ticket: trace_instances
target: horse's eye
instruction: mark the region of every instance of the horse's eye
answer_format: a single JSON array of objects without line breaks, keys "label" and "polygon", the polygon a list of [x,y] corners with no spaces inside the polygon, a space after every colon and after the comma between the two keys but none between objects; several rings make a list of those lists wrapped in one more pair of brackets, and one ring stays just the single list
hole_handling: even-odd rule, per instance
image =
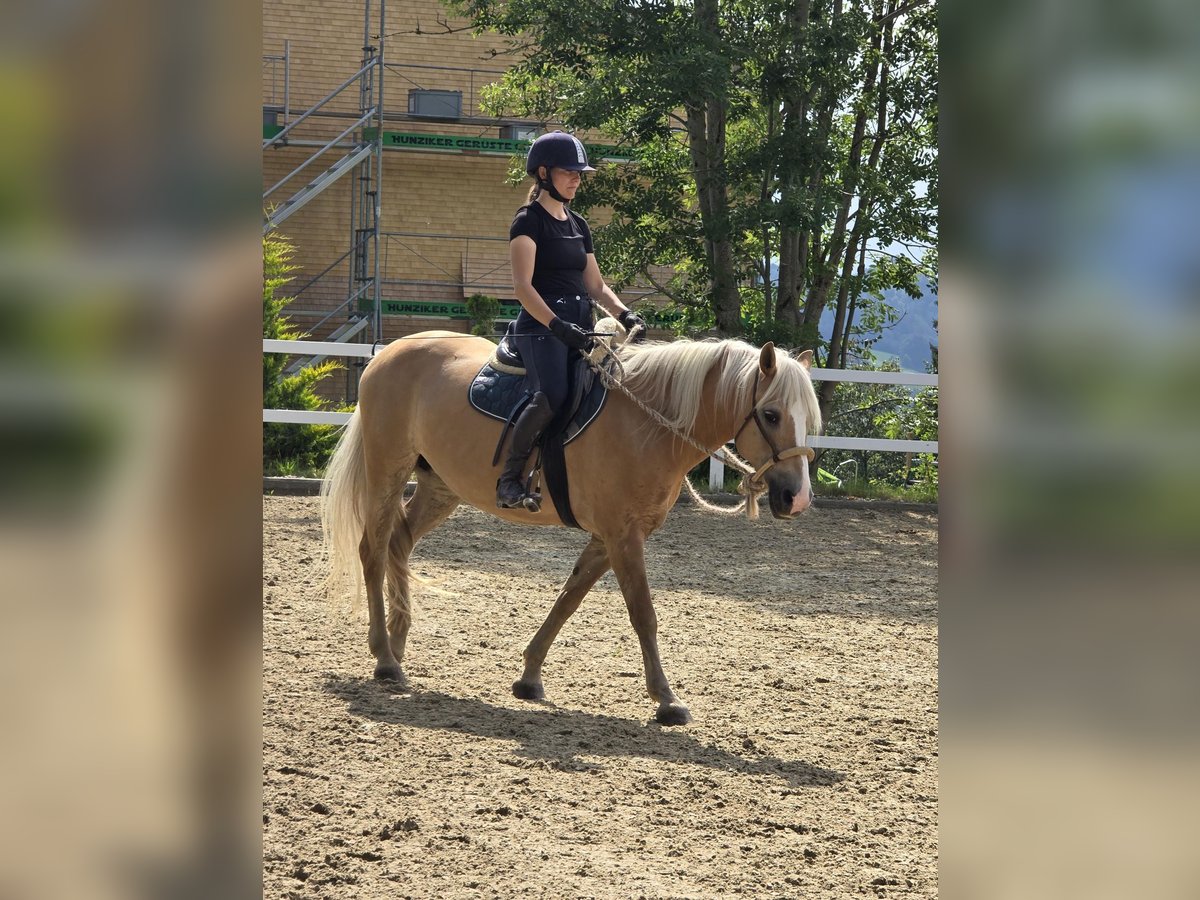
[{"label": "horse's eye", "polygon": [[772,426],[779,424],[779,415],[774,411],[769,410],[764,412],[765,421]]}]

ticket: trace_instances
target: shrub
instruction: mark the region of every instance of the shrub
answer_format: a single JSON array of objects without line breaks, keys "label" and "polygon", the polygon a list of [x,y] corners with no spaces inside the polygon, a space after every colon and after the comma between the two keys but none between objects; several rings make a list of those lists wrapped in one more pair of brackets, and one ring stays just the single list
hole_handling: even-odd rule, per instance
[{"label": "shrub", "polygon": [[[314,474],[323,470],[336,443],[339,429],[335,426],[275,423],[263,423],[263,462],[265,474]],[[292,375],[285,375],[286,354],[263,353],[263,409],[322,410],[327,405],[315,392],[316,385],[343,366],[332,360],[304,368]],[[291,298],[277,296],[276,292],[292,280],[294,248],[286,236],[273,232],[263,237],[263,335],[265,339],[298,340],[309,336],[298,330],[282,312]]]},{"label": "shrub", "polygon": [[471,321],[471,334],[495,340],[495,320],[501,309],[500,301],[496,298],[485,294],[477,293],[467,298],[466,305]]}]

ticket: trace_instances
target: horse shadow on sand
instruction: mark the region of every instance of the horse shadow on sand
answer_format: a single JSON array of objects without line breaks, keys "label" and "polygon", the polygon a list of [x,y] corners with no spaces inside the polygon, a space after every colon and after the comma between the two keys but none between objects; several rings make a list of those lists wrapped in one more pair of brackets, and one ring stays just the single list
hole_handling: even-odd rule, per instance
[{"label": "horse shadow on sand", "polygon": [[329,674],[325,678],[324,691],[345,701],[352,715],[383,723],[452,732],[505,741],[516,741],[515,755],[565,772],[585,772],[599,768],[581,757],[639,757],[673,763],[686,762],[726,772],[777,777],[792,787],[827,787],[844,780],[845,774],[797,760],[787,760],[751,751],[745,757],[703,742],[687,731],[665,728],[652,721],[646,722],[561,708],[547,701],[530,703],[527,709],[498,706],[479,699],[453,696],[408,685],[389,685],[369,679]]}]

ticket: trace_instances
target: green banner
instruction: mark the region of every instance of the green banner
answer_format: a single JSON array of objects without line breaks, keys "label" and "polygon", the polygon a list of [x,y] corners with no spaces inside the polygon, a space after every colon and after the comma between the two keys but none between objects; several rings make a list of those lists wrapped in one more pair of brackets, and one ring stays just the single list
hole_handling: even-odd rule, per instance
[{"label": "green banner", "polygon": [[[471,136],[396,132],[384,131],[383,146],[390,149],[419,150],[452,153],[473,152],[490,155],[525,155],[530,145],[531,141]],[[634,158],[634,151],[613,145],[595,144],[585,144],[590,161],[631,162]],[[273,138],[283,130],[283,125],[263,123],[263,139]],[[363,139],[368,142],[374,140],[378,129],[364,128]]]},{"label": "green banner", "polygon": [[[531,141],[472,136],[384,131],[383,136],[383,147],[393,149],[420,150],[453,153],[472,152],[493,155],[524,155],[527,151]],[[600,160],[628,162],[633,160],[633,150],[610,145],[585,144],[591,162]],[[378,129],[364,129],[364,138],[369,141],[374,139]]]},{"label": "green banner", "polygon": [[[466,320],[471,318],[465,302],[451,301],[412,301],[393,299],[385,299],[380,301],[382,314],[386,316],[420,316]],[[677,311],[647,310],[639,313],[651,327],[668,328],[682,317]],[[497,315],[497,319],[515,319],[522,309],[517,301],[501,301],[501,307]],[[373,303],[369,299],[359,298],[358,308],[360,312],[368,313],[373,310]]]},{"label": "green banner", "polygon": [[[466,320],[471,318],[465,302],[449,301],[424,301],[388,300],[381,300],[381,310],[383,315],[394,316],[422,316]],[[515,319],[521,308],[518,302],[502,302],[497,318],[506,319]],[[358,305],[360,312],[370,312],[373,308],[373,303],[368,299],[360,299]]]}]

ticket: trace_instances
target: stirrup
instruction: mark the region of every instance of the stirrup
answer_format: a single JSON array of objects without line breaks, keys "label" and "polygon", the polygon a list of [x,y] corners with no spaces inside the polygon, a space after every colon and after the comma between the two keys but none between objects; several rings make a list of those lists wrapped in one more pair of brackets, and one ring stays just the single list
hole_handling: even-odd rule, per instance
[{"label": "stirrup", "polygon": [[497,508],[507,509],[523,508],[533,513],[539,512],[541,507],[541,495],[537,493],[531,493],[528,489],[528,485],[522,486],[518,481],[518,488],[521,492],[518,498],[511,502],[504,502],[500,495],[500,481],[497,485]]},{"label": "stirrup", "polygon": [[510,509],[523,508],[532,513],[536,513],[540,512],[541,506],[541,497],[537,494],[523,494],[518,501],[510,504],[502,502],[499,496],[497,498],[497,508]]},{"label": "stirrup", "polygon": [[535,480],[541,467],[540,450],[538,461],[534,468],[530,473],[523,486],[523,494],[521,503],[524,508],[531,513],[540,513],[542,497],[540,492],[534,490]]}]

